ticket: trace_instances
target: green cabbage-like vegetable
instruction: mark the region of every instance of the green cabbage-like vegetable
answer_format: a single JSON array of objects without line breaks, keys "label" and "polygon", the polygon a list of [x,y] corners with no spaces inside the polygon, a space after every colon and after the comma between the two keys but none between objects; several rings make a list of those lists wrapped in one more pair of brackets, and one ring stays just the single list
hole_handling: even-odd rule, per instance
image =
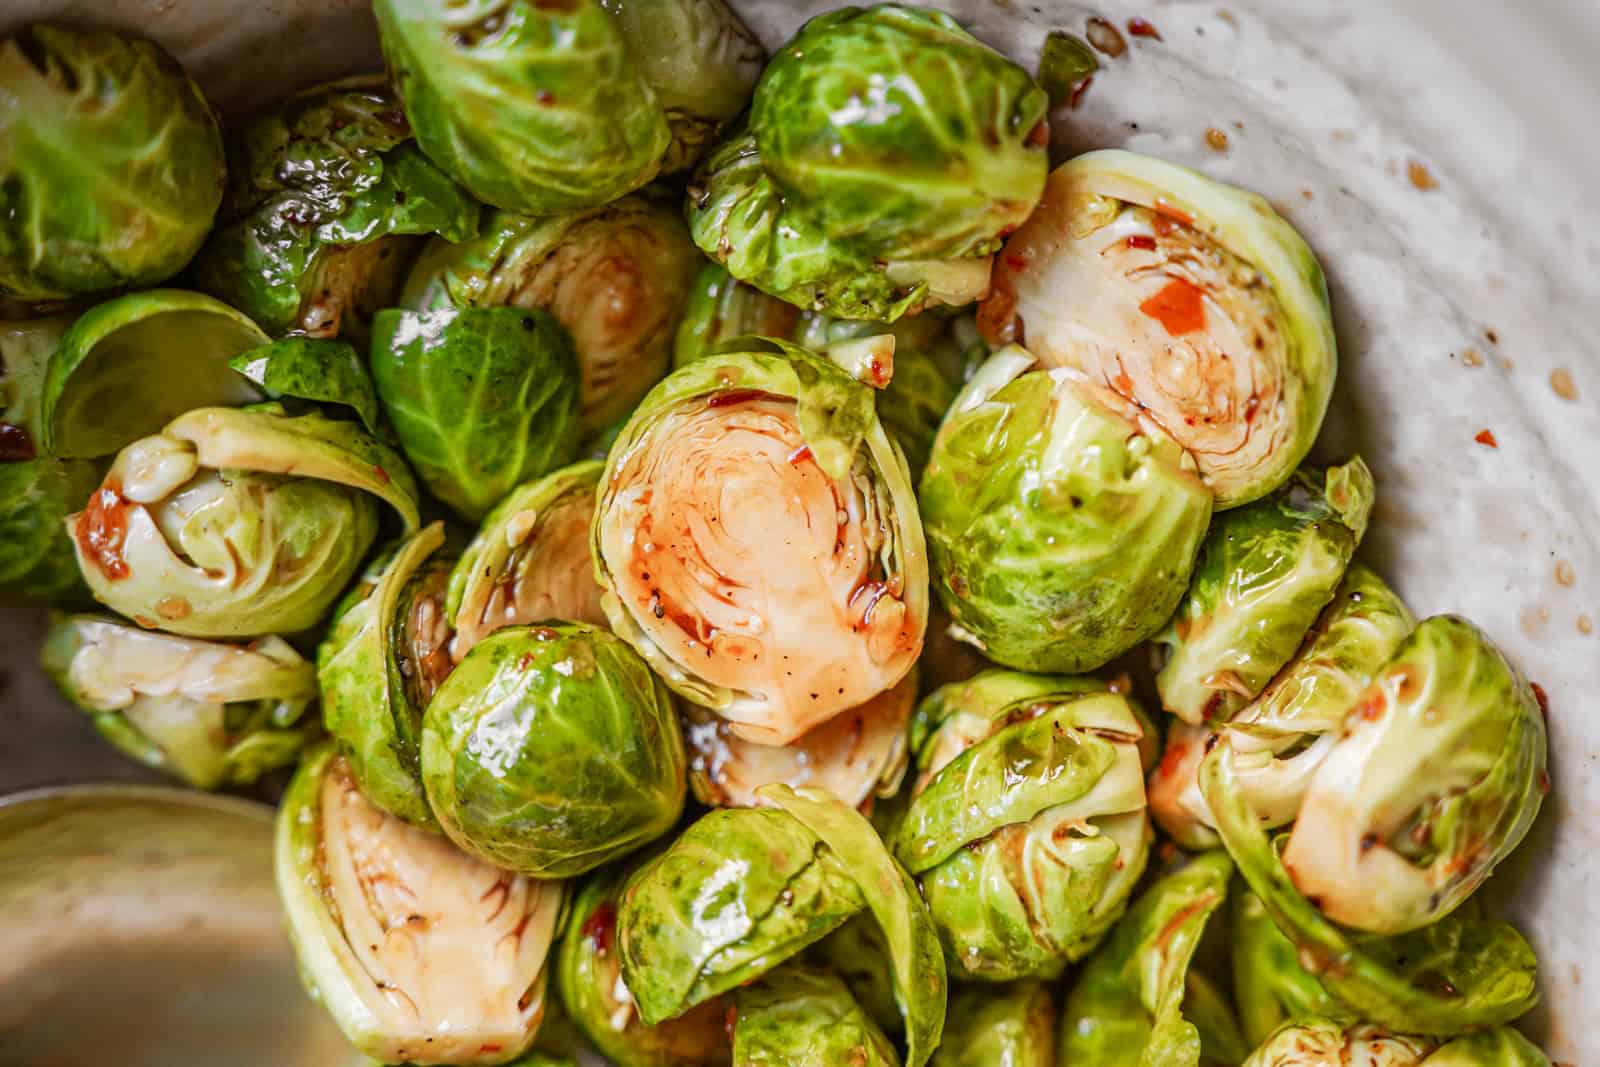
[{"label": "green cabbage-like vegetable", "polygon": [[93,462],[42,458],[0,463],[0,600],[53,602],[88,599],[65,522],[67,516],[83,506],[100,481],[100,471]]},{"label": "green cabbage-like vegetable", "polygon": [[1294,944],[1280,932],[1259,898],[1246,887],[1235,885],[1231,903],[1231,960],[1234,996],[1243,1035],[1249,1044],[1258,1046],[1283,1024],[1342,1017],[1350,1014],[1299,962]]},{"label": "green cabbage-like vegetable", "polygon": [[442,828],[460,847],[494,864],[544,879],[578,875],[634,850],[670,830],[682,811],[685,789],[685,753],[668,691],[626,644],[606,631],[579,623],[549,622],[538,626],[505,628],[479,641],[436,690],[422,721],[421,764],[426,795]]},{"label": "green cabbage-like vegetable", "polygon": [[610,451],[593,530],[594,554],[606,613],[615,632],[637,648],[676,692],[727,719],[738,736],[762,744],[787,744],[817,725],[895,685],[910,671],[920,650],[927,617],[926,557],[908,470],[875,414],[872,391],[832,364],[793,345],[764,351],[753,349],[695,361],[672,373],[642,401]]},{"label": "green cabbage-like vegetable", "polygon": [[244,121],[229,138],[230,184],[222,215],[195,268],[201,287],[244,311],[275,336],[293,332],[323,339],[346,333],[363,342],[370,314],[390,301],[412,249],[403,235],[439,234],[456,242],[476,235],[480,205],[417,148],[396,97],[380,77],[358,77],[302,91]]},{"label": "green cabbage-like vegetable", "polygon": [[410,530],[417,527],[415,487],[400,457],[351,425],[313,414],[292,418],[272,409],[201,408],[174,419],[160,434],[137,441],[123,450],[82,511],[69,518],[79,568],[97,600],[143,626],[197,637],[240,637],[297,632],[318,624],[354,574],[378,530],[376,498],[392,504]]},{"label": "green cabbage-like vegetable", "polygon": [[733,1067],[823,1067],[846,1064],[856,1067],[900,1067],[900,1057],[892,1042],[855,1000],[845,982],[827,970],[791,962],[738,989],[732,996],[734,1007],[731,1020]]},{"label": "green cabbage-like vegetable", "polygon": [[1255,698],[1295,654],[1321,612],[1331,600],[1364,533],[1373,503],[1373,481],[1365,464],[1358,458],[1325,471],[1300,471],[1269,498],[1220,516],[1209,531],[1188,592],[1160,640],[1170,651],[1156,682],[1165,708],[1190,724],[1226,722]]},{"label": "green cabbage-like vegetable", "polygon": [[77,615],[57,619],[51,626],[42,655],[45,669],[65,697],[90,717],[98,731],[115,747],[137,761],[201,789],[246,786],[272,770],[292,764],[318,729],[315,719],[304,714],[316,695],[314,668],[280,638],[270,637],[242,646],[155,634],[103,616]]},{"label": "green cabbage-like vegetable", "polygon": [[939,597],[964,637],[997,663],[1031,670],[1076,671],[1096,668],[1160,630],[1182,597],[1211,513],[1211,495],[1194,475],[1192,460],[1169,437],[1134,413],[1102,407],[1099,396],[1069,371],[1035,369],[1032,355],[1014,345],[994,355],[966,385],[941,427],[919,490]]},{"label": "green cabbage-like vegetable", "polygon": [[180,270],[201,246],[222,198],[225,173],[221,134],[207,101],[175,60],[154,42],[61,25],[33,24],[0,41],[0,186],[6,190],[0,220],[0,296],[26,302],[58,300],[121,288],[157,284]]},{"label": "green cabbage-like vegetable", "polygon": [[490,0],[454,5],[427,0],[377,0],[374,4],[384,55],[422,151],[480,200],[509,211],[544,214],[600,205],[642,186],[659,172],[672,135],[660,103],[631,54],[621,28],[596,0]]},{"label": "green cabbage-like vegetable", "polygon": [[421,830],[374,807],[362,796],[344,760],[330,744],[308,754],[285,794],[277,816],[275,866],[278,889],[303,981],[357,1050],[386,1064],[535,1064],[539,1059],[524,1059],[545,1015],[547,958],[559,930],[565,887],[496,869],[456,849],[444,837]]},{"label": "green cabbage-like vegetable", "polygon": [[1215,851],[1196,856],[1175,872],[1164,875],[1146,889],[1101,948],[1083,965],[1069,993],[1061,1016],[1061,1062],[1066,1067],[1078,1065],[1196,1067],[1201,1063],[1238,1063],[1247,1051],[1228,1010],[1205,976],[1191,966],[1207,922],[1225,901],[1233,866],[1225,852]]},{"label": "green cabbage-like vegetable", "polygon": [[479,519],[518,483],[570,462],[575,457],[579,433],[577,367],[569,337],[554,319],[542,311],[507,308],[471,309],[416,313],[390,309],[375,317],[372,367],[377,390],[407,456],[430,491],[467,519]]},{"label": "green cabbage-like vegetable", "polygon": [[677,368],[717,351],[722,344],[738,337],[757,336],[793,340],[800,323],[800,313],[793,304],[769,295],[746,282],[738,280],[718,263],[706,263],[695,278],[685,312],[674,342],[672,366]]},{"label": "green cabbage-like vegetable", "polygon": [[943,1042],[930,1062],[935,1067],[1056,1067],[1055,1033],[1057,1013],[1048,987],[1038,982],[1021,982],[1005,987],[966,987],[951,997]]},{"label": "green cabbage-like vegetable", "polygon": [[[821,963],[846,983],[856,1001],[885,1033],[897,1038],[903,1034],[904,1023],[896,1002],[893,968],[883,930],[870,913],[862,912],[817,943],[809,952],[809,957]],[[880,804],[873,808],[874,826],[884,839],[889,839],[876,820],[884,805]]]},{"label": "green cabbage-like vegetable", "polygon": [[920,883],[939,932],[949,968],[960,977],[994,981],[1053,976],[1094,947],[1119,916],[1145,865],[1150,841],[1138,744],[1142,731],[1128,700],[1093,680],[992,670],[933,692],[919,708],[911,732],[918,773],[910,804],[895,833],[895,854]]},{"label": "green cabbage-like vegetable", "polygon": [[1321,1067],[1328,1064],[1360,1064],[1364,1067],[1549,1067],[1550,1061],[1544,1053],[1514,1029],[1501,1027],[1454,1039],[1442,1045],[1430,1037],[1392,1033],[1369,1024],[1342,1025],[1336,1021],[1317,1019],[1296,1025],[1286,1025],[1269,1037],[1246,1062],[1244,1067]]},{"label": "green cabbage-like vegetable", "polygon": [[1458,1038],[1445,1044],[1423,1061],[1424,1067],[1551,1067],[1551,1062],[1544,1052],[1517,1031],[1508,1027],[1501,1027]]},{"label": "green cabbage-like vegetable", "polygon": [[445,589],[454,554],[443,550],[446,539],[442,524],[434,523],[378,557],[335,611],[331,627],[318,649],[316,675],[320,689],[324,724],[336,740],[361,791],[370,803],[415,825],[437,829],[421,780],[420,741],[424,708],[453,666],[449,651],[451,632],[445,607]]},{"label": "green cabbage-like vegetable", "polygon": [[626,415],[666,371],[674,338],[699,261],[679,216],[644,197],[628,197],[598,209],[538,217],[492,213],[477,240],[455,244],[440,240],[430,244],[411,271],[402,300],[407,307],[422,310],[512,305],[549,311],[572,337],[580,372],[584,431],[591,435]]},{"label": "green cabbage-like vegetable", "polygon": [[292,336],[241,353],[230,360],[231,368],[256,385],[273,401],[307,401],[321,405],[337,405],[354,411],[368,432],[381,437],[386,433],[378,398],[365,361],[350,343],[344,341]]},{"label": "green cabbage-like vegetable", "polygon": [[1219,511],[1261,498],[1285,481],[1304,459],[1320,428],[1336,374],[1336,347],[1323,272],[1302,238],[1264,199],[1161,160],[1116,149],[1082,154],[1051,173],[1039,210],[1008,241],[994,271],[993,290],[979,317],[991,342],[1022,341],[1048,366],[1075,368],[1134,403],[1193,456],[1204,484],[1216,494]]}]

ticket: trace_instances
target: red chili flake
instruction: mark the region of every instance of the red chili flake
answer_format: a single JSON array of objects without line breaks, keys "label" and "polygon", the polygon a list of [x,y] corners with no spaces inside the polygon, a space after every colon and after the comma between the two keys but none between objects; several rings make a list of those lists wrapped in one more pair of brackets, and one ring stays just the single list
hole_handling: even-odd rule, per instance
[{"label": "red chili flake", "polygon": [[554,105],[556,98],[554,94],[547,89],[539,89],[535,95],[535,99],[538,104],[546,107]]},{"label": "red chili flake", "polygon": [[1022,272],[1028,265],[1029,261],[1028,257],[1020,253],[1012,252],[1006,252],[1003,256],[1004,265],[1010,270],[1016,273]]},{"label": "red chili flake", "polygon": [[93,561],[107,580],[115,581],[129,577],[130,569],[122,553],[126,538],[128,501],[120,494],[120,484],[108,483],[92,495],[75,523],[74,536],[83,555]]},{"label": "red chili flake", "polygon": [[1478,443],[1493,448],[1498,448],[1498,443],[1496,438],[1492,432],[1488,429],[1484,429],[1475,435],[1474,440]]},{"label": "red chili flake", "polygon": [[760,390],[752,389],[731,389],[717,392],[708,397],[707,403],[708,407],[717,408],[725,406],[730,406],[762,398],[767,395]]},{"label": "red chili flake", "polygon": [[813,455],[809,445],[803,444],[790,453],[786,460],[792,465],[797,465],[811,459]]},{"label": "red chili flake", "polygon": [[1154,237],[1149,235],[1131,235],[1125,239],[1126,248],[1152,251],[1156,249],[1157,243]]},{"label": "red chili flake", "polygon": [[374,465],[372,469],[374,476],[383,484],[389,484],[391,480],[386,470],[380,465]]},{"label": "red chili flake", "polygon": [[1543,687],[1537,682],[1532,682],[1530,685],[1543,717],[1548,718],[1549,707],[1549,703],[1547,694]]},{"label": "red chili flake", "polygon": [[1093,83],[1093,75],[1084,78],[1073,85],[1068,101],[1069,108],[1075,110],[1079,107],[1081,101]]},{"label": "red chili flake", "polygon": [[1139,305],[1142,313],[1159,321],[1170,336],[1177,337],[1205,330],[1206,318],[1202,291],[1198,287],[1184,279],[1172,278],[1163,288]]},{"label": "red chili flake", "polygon": [[1355,714],[1365,721],[1375,721],[1382,717],[1386,703],[1382,693],[1374,690],[1355,708]]},{"label": "red chili flake", "polygon": [[1164,40],[1155,26],[1144,18],[1136,17],[1128,20],[1127,25],[1128,34],[1137,37],[1153,38],[1159,41]]},{"label": "red chili flake", "polygon": [[1047,146],[1050,138],[1049,124],[1041,118],[1030,131],[1027,139],[1027,143],[1034,146]]},{"label": "red chili flake", "polygon": [[0,462],[25,461],[35,458],[36,450],[29,434],[22,427],[9,423],[0,422]]},{"label": "red chili flake", "polygon": [[606,901],[597,907],[583,923],[580,932],[583,937],[594,943],[597,952],[603,955],[610,950],[617,919],[617,907],[612,901]]},{"label": "red chili flake", "polygon": [[1251,423],[1258,413],[1260,406],[1260,399],[1257,395],[1252,395],[1245,404],[1244,418],[1247,425]]}]

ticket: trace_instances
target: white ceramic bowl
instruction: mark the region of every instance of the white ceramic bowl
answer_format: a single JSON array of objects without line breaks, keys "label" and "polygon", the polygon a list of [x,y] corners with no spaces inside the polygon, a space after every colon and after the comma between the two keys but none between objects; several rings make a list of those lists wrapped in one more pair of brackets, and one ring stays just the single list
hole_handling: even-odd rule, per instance
[{"label": "white ceramic bowl", "polygon": [[[1132,39],[1126,56],[1106,62],[1080,106],[1055,125],[1058,151],[1117,145],[1168,157],[1266,194],[1319,251],[1332,287],[1341,347],[1341,376],[1320,450],[1325,457],[1360,450],[1379,476],[1380,506],[1364,552],[1420,614],[1459,611],[1482,623],[1549,694],[1554,788],[1534,833],[1485,891],[1505,900],[1540,952],[1545,1000],[1529,1025],[1558,1061],[1600,1063],[1600,1029],[1594,1027],[1600,931],[1600,717],[1588,705],[1600,692],[1600,369],[1595,338],[1600,305],[1600,217],[1593,177],[1599,172],[1600,4],[1579,0],[1505,6],[1494,0],[1197,0],[1107,0],[1095,6],[1051,0],[946,0],[975,33],[1031,66],[1049,29],[1083,32],[1086,16],[1148,19],[1162,39]],[[231,110],[334,75],[375,68],[378,60],[366,0],[7,0],[0,24],[53,15],[146,32],[183,57],[219,106]],[[83,721],[58,703],[33,666],[39,620],[0,617],[0,668],[10,676],[0,737],[0,790],[43,782],[137,774],[98,744]],[[840,0],[733,0],[770,45]],[[1208,128],[1227,134],[1226,151],[1207,146]],[[1487,428],[1499,447],[1474,441]]]}]

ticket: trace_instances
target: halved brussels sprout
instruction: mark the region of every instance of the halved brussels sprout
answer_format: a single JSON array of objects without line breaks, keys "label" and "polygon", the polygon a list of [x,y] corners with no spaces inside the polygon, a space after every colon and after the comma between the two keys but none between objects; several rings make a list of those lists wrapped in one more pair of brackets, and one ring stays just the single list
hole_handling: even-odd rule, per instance
[{"label": "halved brussels sprout", "polygon": [[437,823],[427,801],[421,780],[420,741],[424,708],[453,666],[449,651],[451,631],[445,607],[445,589],[454,554],[442,550],[447,540],[441,523],[434,523],[377,558],[334,613],[331,628],[318,649],[316,676],[321,691],[323,722],[336,740],[363,795],[374,805],[413,824],[437,830]]},{"label": "halved brussels sprout", "polygon": [[385,1063],[446,1064],[502,1064],[519,1060],[534,1040],[544,1013],[547,960],[563,911],[564,887],[499,870],[458,851],[443,837],[418,829],[373,807],[361,794],[344,759],[329,744],[308,755],[285,793],[277,818],[275,857],[277,885],[304,982],[358,1050]]},{"label": "halved brussels sprout", "polygon": [[64,696],[92,719],[98,731],[114,746],[135,760],[204,790],[249,785],[267,772],[293,764],[319,725],[304,713],[317,694],[314,667],[280,639],[272,636],[246,645],[230,645],[150,633],[107,617],[79,615],[57,619],[52,625],[42,653],[43,666]]},{"label": "halved brussels sprout", "polygon": [[578,370],[568,335],[551,316],[539,310],[454,308],[423,313],[387,309],[375,318],[371,366],[378,391],[406,455],[429,490],[465,518],[477,520],[519,483],[572,461],[578,446]]},{"label": "halved brussels sprout", "polygon": [[5,189],[5,210],[0,213],[0,295],[24,302],[50,301],[125,287],[155,285],[180,270],[202,244],[221,200],[225,173],[221,135],[215,117],[199,89],[167,51],[150,41],[61,25],[33,24],[0,41],[0,112],[3,116],[0,186]]},{"label": "halved brussels sprout", "polygon": [[571,335],[579,366],[584,432],[591,434],[625,416],[667,369],[674,338],[699,262],[679,216],[643,197],[629,197],[596,210],[541,217],[494,213],[486,221],[481,238],[465,243],[432,242],[414,266],[402,298],[404,305],[421,310],[505,306],[547,310]]},{"label": "halved brussels sprout", "polygon": [[1437,1045],[1431,1038],[1389,1032],[1380,1027],[1365,1023],[1346,1025],[1326,1019],[1313,1019],[1302,1023],[1285,1025],[1263,1042],[1245,1062],[1244,1067],[1331,1067],[1335,1065],[1358,1067],[1419,1067]]},{"label": "halved brussels sprout", "polygon": [[711,999],[680,1016],[649,1027],[643,1024],[622,976],[616,934],[621,887],[629,871],[626,867],[613,867],[591,874],[576,894],[557,953],[556,980],[560,999],[587,1039],[616,1067],[719,1067],[730,1062],[729,1036],[725,1028],[726,1004],[720,999]]},{"label": "halved brussels sprout", "polygon": [[1224,852],[1214,851],[1193,857],[1175,872],[1164,875],[1147,888],[1105,942],[1079,971],[1062,1012],[1060,1034],[1062,1067],[1160,1064],[1164,1067],[1196,1067],[1201,1063],[1238,1063],[1247,1050],[1228,1009],[1205,976],[1192,968],[1193,957],[1209,920],[1225,900],[1234,866]]},{"label": "halved brussels sprout", "polygon": [[455,631],[449,651],[457,663],[486,636],[501,628],[552,619],[606,625],[591,553],[589,534],[603,462],[584,460],[513,490],[486,518],[450,575],[446,613]]},{"label": "halved brussels sprout", "polygon": [[724,343],[738,337],[757,336],[793,340],[801,322],[800,312],[793,304],[769,295],[749,284],[735,278],[719,263],[706,263],[695,278],[688,303],[674,343],[672,365],[674,369],[714,353]]},{"label": "halved brussels sprout", "polygon": [[732,1036],[732,1060],[734,1067],[900,1067],[901,1060],[893,1043],[856,1001],[847,985],[829,970],[790,962],[737,989],[732,995],[734,1008],[729,1017]]},{"label": "halved brussels sprout", "polygon": [[1285,481],[1305,457],[1322,423],[1336,374],[1336,347],[1323,273],[1303,238],[1259,196],[1215,182],[1181,166],[1124,151],[1110,150],[1082,154],[1051,173],[1040,208],[1008,242],[994,272],[994,291],[979,316],[991,341],[1025,343],[1046,365],[1075,368],[1134,403],[1192,455],[1220,510],[1257,500]]},{"label": "halved brussels sprout", "polygon": [[1323,471],[1301,470],[1269,497],[1219,517],[1208,532],[1190,587],[1160,640],[1170,651],[1156,681],[1164,707],[1192,725],[1226,722],[1254,699],[1293,657],[1323,609],[1332,600],[1366,528],[1375,493],[1370,473],[1360,457]]},{"label": "halved brussels sprout", "polygon": [[97,600],[144,626],[187,636],[237,637],[296,632],[318,624],[359,566],[379,527],[375,497],[392,504],[410,530],[418,526],[414,484],[400,457],[351,425],[312,414],[292,418],[270,409],[201,408],[174,419],[161,433],[125,447],[83,510],[68,519],[80,570]]},{"label": "halved brussels sprout", "polygon": [[771,59],[756,90],[749,119],[764,168],[783,197],[829,240],[846,242],[863,255],[888,260],[933,260],[986,255],[996,250],[1000,239],[1025,221],[1043,193],[1047,170],[1046,97],[1026,71],[971,36],[949,15],[927,8],[883,4],[868,9],[846,8],[813,18]]},{"label": "halved brussels sprout", "polygon": [[387,431],[383,423],[378,398],[364,359],[350,343],[344,341],[294,336],[243,352],[229,361],[232,369],[260,388],[273,401],[290,400],[340,405],[354,411],[370,434],[382,437]]},{"label": "halved brussels sprout", "polygon": [[688,708],[685,734],[690,756],[690,782],[699,801],[710,806],[756,806],[760,787],[774,783],[821,788],[852,807],[862,808],[876,798],[897,792],[909,761],[905,734],[916,702],[917,686],[915,671],[891,689],[831,718],[787,745],[767,746],[739,738],[728,722],[700,708]]},{"label": "halved brussels sprout", "polygon": [[[1360,564],[1351,564],[1331,601],[1307,635],[1298,653],[1254,700],[1227,724],[1241,789],[1267,829],[1288,824],[1294,820],[1309,781],[1337,739],[1346,715],[1413,626],[1414,619],[1395,593],[1374,573]],[[1186,848],[1214,847],[1218,840],[1196,776],[1211,730],[1179,721],[1169,732],[1166,757],[1148,784],[1151,810],[1158,824]]]},{"label": "halved brussels sprout", "polygon": [[1126,697],[1108,692],[1096,680],[991,670],[933,692],[918,709],[911,733],[918,771],[913,798],[894,836],[896,856],[920,882],[952,971],[960,977],[990,981],[1052,976],[1093,949],[1120,914],[1146,863],[1150,841],[1139,748],[1142,730]]},{"label": "halved brussels sprout", "polygon": [[628,646],[608,632],[580,623],[550,622],[542,625],[502,629],[480,640],[436,690],[423,719],[420,765],[428,799],[443,829],[460,847],[498,865],[544,879],[578,875],[619,857],[668,832],[683,809],[686,756],[668,690]]},{"label": "halved brussels sprout", "polygon": [[1038,982],[1021,982],[1005,987],[967,987],[951,996],[943,1042],[930,1062],[933,1067],[1056,1067],[1055,1035],[1057,1014],[1048,986]]},{"label": "halved brussels sprout", "polygon": [[651,392],[627,423],[610,453],[593,530],[594,555],[610,623],[679,694],[718,713],[743,739],[770,745],[789,743],[817,725],[897,684],[912,668],[920,650],[928,612],[925,549],[907,467],[875,416],[872,392],[829,362],[792,345],[775,352],[747,351],[698,360],[674,372]]},{"label": "halved brussels sprout", "polygon": [[1282,1024],[1346,1017],[1351,1013],[1300,965],[1294,946],[1279,930],[1257,895],[1246,887],[1236,884],[1232,890],[1231,915],[1231,962],[1234,994],[1242,1034],[1251,1046],[1261,1045]]},{"label": "halved brussels sprout", "polygon": [[101,303],[77,318],[50,355],[39,403],[39,434],[42,450],[56,457],[93,458],[112,454],[136,439],[158,432],[167,422],[198,407],[244,405],[260,399],[262,394],[228,365],[233,357],[267,342],[267,336],[245,315],[210,297],[181,290],[163,289],[131,294]]},{"label": "halved brussels sprout", "polygon": [[480,205],[416,147],[396,96],[380,76],[362,76],[304,90],[246,120],[229,138],[230,183],[224,213],[195,266],[201,287],[246,312],[272,334],[296,333],[324,339],[345,333],[364,340],[366,318],[391,298],[410,249],[400,235],[441,234],[446,240],[464,240],[476,235]]},{"label": "halved brussels sprout", "polygon": [[991,357],[965,387],[943,422],[922,480],[919,497],[940,598],[964,637],[999,664],[1035,670],[1074,671],[1095,669],[1160,630],[1182,597],[1211,514],[1211,495],[1194,475],[1193,461],[1176,443],[1136,412],[1100,406],[1111,395],[1092,388],[1072,371],[1037,369],[1030,353],[1012,345]]},{"label": "halved brussels sprout", "polygon": [[597,0],[503,0],[490,4],[448,5],[429,0],[374,0],[383,53],[422,151],[480,200],[511,212],[546,214],[604,204],[645,184],[659,172],[672,135],[659,101],[631,54],[621,28]]}]

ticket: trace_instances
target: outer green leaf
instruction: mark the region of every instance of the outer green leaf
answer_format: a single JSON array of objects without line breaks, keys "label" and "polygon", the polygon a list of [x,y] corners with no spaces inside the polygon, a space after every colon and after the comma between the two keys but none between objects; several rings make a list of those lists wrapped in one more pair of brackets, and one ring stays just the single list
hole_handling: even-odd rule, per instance
[{"label": "outer green leaf", "polygon": [[855,1067],[900,1067],[900,1058],[893,1044],[856,1002],[844,982],[827,971],[790,962],[737,991],[733,996],[736,1012],[732,1026],[734,1067],[832,1067],[845,1064]]},{"label": "outer green leaf", "polygon": [[0,42],[0,204],[0,295],[28,302],[54,300],[120,288],[158,284],[182,268],[203,242],[222,197],[224,174],[222,142],[216,120],[198,88],[169,54],[152,42],[52,24],[34,24]]},{"label": "outer green leaf", "polygon": [[671,135],[656,94],[642,78],[617,25],[596,0],[568,0],[560,5],[523,0],[478,0],[449,6],[426,0],[377,0],[374,6],[385,57],[422,150],[479,199],[508,211],[543,214],[603,204],[645,184],[658,172]]},{"label": "outer green leaf", "polygon": [[1231,911],[1233,991],[1243,1033],[1249,1044],[1259,1045],[1283,1024],[1344,1017],[1349,1011],[1300,965],[1294,945],[1280,932],[1258,896],[1242,884],[1234,886]]},{"label": "outer green leaf", "polygon": [[582,624],[553,622],[545,625],[502,629],[478,643],[436,691],[423,719],[421,767],[428,799],[443,829],[460,847],[496,865],[548,880],[587,872],[668,832],[683,809],[686,768],[682,741],[668,691],[631,649],[606,631]]},{"label": "outer green leaf", "polygon": [[1074,34],[1052,30],[1044,42],[1039,63],[1037,80],[1049,99],[1052,108],[1071,104],[1074,92],[1099,68],[1098,59],[1089,44]]},{"label": "outer green leaf", "polygon": [[718,263],[706,263],[696,277],[688,304],[674,344],[672,364],[675,369],[717,351],[723,343],[739,337],[754,336],[793,340],[801,317],[794,306],[734,277]]},{"label": "outer green leaf", "polygon": [[[903,1034],[904,1024],[896,999],[893,966],[883,930],[870,912],[862,912],[820,941],[810,955],[838,976],[849,988],[851,994],[878,1027],[891,1036],[899,1037]],[[874,806],[875,817],[883,805]]]},{"label": "outer green leaf", "polygon": [[494,308],[415,313],[393,310],[382,312],[375,319],[372,364],[376,386],[405,451],[430,490],[466,518],[480,518],[515,485],[573,460],[578,445],[577,368],[569,337],[549,314],[532,310]]},{"label": "outer green leaf", "polygon": [[1545,1053],[1516,1031],[1506,1026],[1450,1041],[1424,1060],[1423,1067],[1550,1067],[1551,1062]]},{"label": "outer green leaf", "polygon": [[349,342],[291,337],[237,355],[228,363],[234,370],[259,386],[273,399],[288,397],[320,403],[343,405],[354,410],[370,433],[380,437],[384,431],[377,395],[364,363]]},{"label": "outer green leaf", "polygon": [[1048,987],[1039,982],[1022,982],[1002,987],[967,987],[956,992],[951,999],[943,1042],[930,1061],[932,1067],[1056,1067],[1055,1033],[1057,1012]]}]

